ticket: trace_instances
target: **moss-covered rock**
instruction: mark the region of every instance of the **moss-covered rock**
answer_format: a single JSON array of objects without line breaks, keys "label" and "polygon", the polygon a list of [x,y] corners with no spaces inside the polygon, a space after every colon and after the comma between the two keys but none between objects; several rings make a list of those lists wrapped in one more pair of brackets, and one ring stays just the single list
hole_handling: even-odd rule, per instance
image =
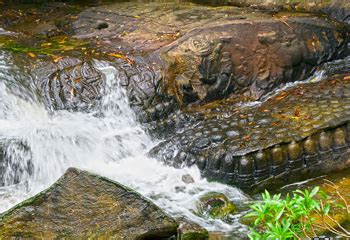
[{"label": "moss-covered rock", "polygon": [[144,198],[136,192],[120,184],[99,176],[88,173],[71,167],[57,182],[48,189],[14,207],[0,216],[0,239],[20,238],[41,239],[55,239],[59,238],[78,239],[96,238],[109,239],[161,239],[176,235],[177,227],[177,223],[154,204]]},{"label": "moss-covered rock", "polygon": [[177,239],[180,240],[206,240],[209,238],[209,234],[207,230],[199,225],[187,219],[181,218],[177,218],[176,220],[179,224]]},{"label": "moss-covered rock", "polygon": [[201,216],[212,218],[223,219],[227,218],[230,214],[232,214],[236,212],[236,208],[235,206],[224,194],[215,192],[210,192],[201,197],[198,202],[197,207],[197,214]]}]

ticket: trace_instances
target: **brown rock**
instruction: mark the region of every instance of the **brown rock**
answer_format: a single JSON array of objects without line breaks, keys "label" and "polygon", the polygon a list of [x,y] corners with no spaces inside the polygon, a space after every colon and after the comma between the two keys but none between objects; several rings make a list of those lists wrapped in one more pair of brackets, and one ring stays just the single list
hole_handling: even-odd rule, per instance
[{"label": "brown rock", "polygon": [[159,239],[176,235],[177,223],[166,214],[159,209],[156,205],[150,202],[134,191],[108,179],[76,169],[70,168],[57,182],[48,189],[14,207],[0,216],[0,239],[16,238],[47,239],[58,238],[81,239],[86,238],[141,239]]}]

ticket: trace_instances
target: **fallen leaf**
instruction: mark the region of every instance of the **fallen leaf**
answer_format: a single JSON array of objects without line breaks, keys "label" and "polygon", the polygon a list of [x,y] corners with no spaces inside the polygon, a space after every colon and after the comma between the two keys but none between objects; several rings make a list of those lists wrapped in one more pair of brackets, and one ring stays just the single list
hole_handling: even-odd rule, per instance
[{"label": "fallen leaf", "polygon": [[124,59],[127,57],[121,54],[115,53],[110,53],[107,55],[114,57]]},{"label": "fallen leaf", "polygon": [[271,125],[274,126],[279,126],[280,124],[280,122],[272,122]]},{"label": "fallen leaf", "polygon": [[54,56],[53,58],[53,62],[56,63],[60,61],[60,60],[64,58],[61,56]]},{"label": "fallen leaf", "polygon": [[43,44],[42,42],[41,47],[48,47],[52,45],[52,43],[46,42],[44,43]]},{"label": "fallen leaf", "polygon": [[281,94],[276,97],[276,101],[277,99],[278,101],[283,99],[287,97],[289,94],[289,93],[285,91],[284,90]]},{"label": "fallen leaf", "polygon": [[350,80],[350,76],[346,76],[342,79],[346,80]]},{"label": "fallen leaf", "polygon": [[301,113],[301,108],[299,107],[297,107],[294,112],[294,116],[296,117],[300,117]]},{"label": "fallen leaf", "polygon": [[66,41],[67,37],[65,37],[61,40],[57,42],[60,44],[64,44]]},{"label": "fallen leaf", "polygon": [[128,58],[128,57],[118,53],[108,53],[108,55],[116,58],[123,59],[131,65],[135,64],[134,63],[134,61]]},{"label": "fallen leaf", "polygon": [[28,56],[32,58],[36,58],[37,57],[34,53],[30,52],[28,52]]},{"label": "fallen leaf", "polygon": [[247,135],[248,136],[244,136],[243,139],[245,141],[251,141],[251,136]]}]

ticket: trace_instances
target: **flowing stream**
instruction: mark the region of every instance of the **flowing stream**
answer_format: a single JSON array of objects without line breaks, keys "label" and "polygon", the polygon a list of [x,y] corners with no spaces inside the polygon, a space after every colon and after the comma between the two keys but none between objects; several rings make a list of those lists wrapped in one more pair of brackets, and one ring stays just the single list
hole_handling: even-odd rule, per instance
[{"label": "flowing stream", "polygon": [[[89,113],[79,112],[59,111],[49,114],[45,108],[28,85],[32,81],[30,75],[12,63],[11,57],[8,53],[0,51],[0,145],[3,149],[7,164],[4,166],[5,186],[0,188],[0,212],[4,211],[27,198],[50,186],[56,180],[70,167],[75,167],[93,172],[110,178],[133,188],[152,200],[165,211],[176,216],[186,216],[210,230],[230,231],[234,228],[243,228],[238,224],[227,224],[219,220],[210,220],[201,218],[192,213],[199,197],[208,192],[213,191],[225,193],[230,199],[238,201],[245,201],[246,197],[237,189],[217,183],[210,183],[200,177],[199,170],[195,168],[176,169],[162,165],[157,160],[146,157],[147,151],[156,144],[156,140],[151,139],[136,120],[133,112],[130,108],[124,90],[117,85],[116,70],[112,67],[105,63],[96,61],[96,65],[105,75],[107,83],[107,93],[98,109]],[[190,174],[196,181],[191,184],[185,184],[180,178],[185,174]],[[183,191],[176,191],[174,187],[182,187]]]}]

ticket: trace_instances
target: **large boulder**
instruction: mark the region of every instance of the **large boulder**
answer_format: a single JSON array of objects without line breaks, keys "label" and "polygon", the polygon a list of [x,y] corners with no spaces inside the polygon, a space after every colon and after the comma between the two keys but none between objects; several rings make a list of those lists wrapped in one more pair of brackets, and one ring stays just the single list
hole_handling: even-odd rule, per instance
[{"label": "large boulder", "polygon": [[[107,52],[114,48],[120,57],[125,58],[121,53],[125,54],[129,60],[125,65],[135,65],[125,70],[132,71],[140,65],[147,78],[138,73],[131,78],[126,73],[126,86],[134,99],[142,99],[142,103],[152,103],[145,106],[150,112],[160,103],[158,96],[162,94],[174,99],[180,105],[187,105],[194,102],[201,103],[223,98],[244,96],[253,99],[257,99],[283,84],[304,79],[312,74],[316,67],[324,62],[343,57],[347,54],[347,44],[349,40],[349,32],[345,25],[322,16],[309,13],[300,14],[286,13],[273,15],[234,7],[212,7],[197,5],[166,3],[162,4],[156,3],[148,4],[117,3],[112,5],[89,8],[80,13],[73,25],[76,38],[90,39]],[[165,106],[157,106],[163,110]]]},{"label": "large boulder", "polygon": [[[165,2],[167,3],[116,3],[76,9],[77,16],[72,16],[68,6],[47,4],[48,9],[67,12],[63,15],[70,19],[66,30],[61,31],[77,40],[91,43],[83,47],[83,58],[100,58],[110,61],[117,68],[119,82],[127,91],[130,101],[144,121],[158,120],[167,116],[180,106],[186,106],[193,103],[200,104],[229,97],[234,98],[257,99],[278,87],[289,82],[301,80],[311,75],[317,66],[325,62],[345,56],[348,50],[349,31],[346,26],[323,15],[310,13],[264,12],[230,6],[220,6],[216,7],[185,3]],[[94,103],[90,100],[99,99],[99,90],[103,85],[98,74],[87,60],[78,61],[65,59],[65,63],[48,64],[43,69],[45,74],[37,81],[39,89],[50,109],[75,108],[77,106]],[[21,21],[14,21],[9,30],[19,31],[27,37],[29,33],[21,27],[20,22],[26,21],[36,28],[42,28],[40,24],[48,24],[51,20],[42,7],[36,11],[41,14],[43,19],[38,24],[29,18],[31,12],[24,11],[23,17],[17,16]],[[30,31],[30,35],[41,36],[40,33]],[[56,43],[48,42],[40,42],[45,46]],[[91,56],[84,53],[92,48]],[[80,92],[82,86],[86,91]],[[50,73],[50,69],[58,68]],[[38,42],[36,37],[32,42]]]},{"label": "large boulder", "polygon": [[165,79],[168,92],[176,97],[180,103],[201,102],[206,102],[227,97],[236,98],[243,95],[254,100],[259,99],[271,91],[284,84],[304,79],[312,74],[316,66],[327,61],[344,56],[349,38],[349,34],[342,25],[338,25],[321,18],[314,18],[310,16],[300,17],[290,16],[256,19],[247,16],[247,19],[223,20],[219,22],[213,22],[201,28],[193,30],[169,46],[165,47],[161,50],[163,55],[169,62],[168,75]]},{"label": "large boulder", "polygon": [[349,167],[350,120],[349,102],[350,90],[349,73],[328,78],[321,81],[313,81],[295,86],[279,92],[259,104],[243,105],[238,101],[225,101],[215,105],[206,105],[199,110],[205,115],[193,124],[183,124],[183,128],[151,150],[150,154],[162,160],[166,163],[177,167],[197,165],[204,176],[212,180],[234,185],[248,191],[274,187],[329,172]]},{"label": "large boulder", "polygon": [[14,207],[0,216],[0,239],[6,239],[15,238],[48,239],[57,238],[80,239],[86,238],[127,239],[160,239],[170,237],[177,234],[177,223],[154,204],[132,190],[111,180],[76,169],[70,168],[57,182],[48,189]]}]

